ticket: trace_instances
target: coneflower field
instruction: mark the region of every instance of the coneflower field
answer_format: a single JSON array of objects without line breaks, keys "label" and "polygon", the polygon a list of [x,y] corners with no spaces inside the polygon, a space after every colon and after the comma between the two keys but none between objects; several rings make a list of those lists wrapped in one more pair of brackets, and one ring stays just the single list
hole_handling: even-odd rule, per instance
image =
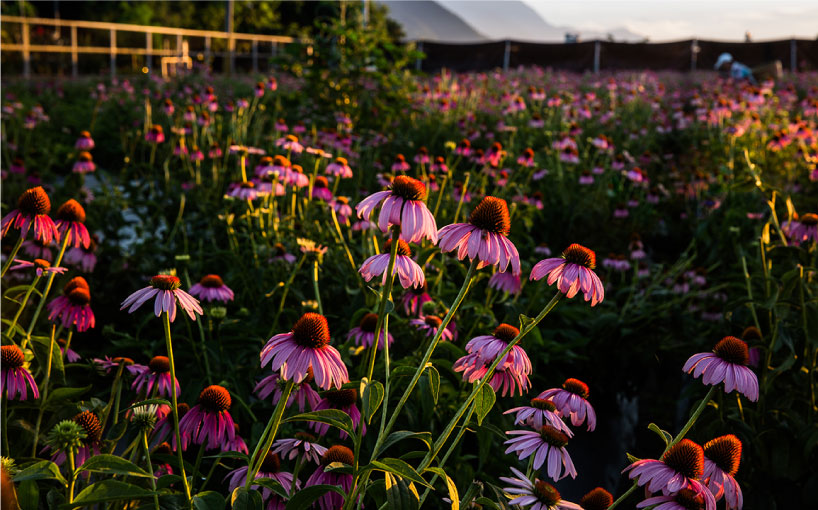
[{"label": "coneflower field", "polygon": [[199,72],[167,81],[147,78],[4,84],[2,95],[2,508],[195,509],[585,509],[731,510],[818,508],[818,76],[798,73],[758,86],[702,74],[562,74],[535,68],[503,72],[422,76],[361,74],[349,81],[330,71],[317,80],[290,74],[225,79]]}]

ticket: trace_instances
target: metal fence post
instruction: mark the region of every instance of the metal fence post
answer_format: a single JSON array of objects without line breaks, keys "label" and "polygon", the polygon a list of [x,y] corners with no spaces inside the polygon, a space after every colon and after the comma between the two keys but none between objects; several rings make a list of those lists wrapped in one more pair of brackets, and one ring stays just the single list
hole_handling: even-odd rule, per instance
[{"label": "metal fence post", "polygon": [[511,42],[512,41],[506,40],[505,43],[503,62],[503,70],[508,72],[510,62]]},{"label": "metal fence post", "polygon": [[[415,62],[415,70],[417,71],[421,71],[422,69],[422,60],[421,56],[418,55]],[[419,52],[423,52],[423,41],[419,41],[418,43],[418,47],[417,48]]]},{"label": "metal fence post", "polygon": [[792,73],[797,72],[797,42],[794,37],[790,42],[790,69]]},{"label": "metal fence post", "polygon": [[594,49],[593,70],[594,74],[598,74],[600,70],[601,44],[599,40],[595,41]]},{"label": "metal fence post", "polygon": [[71,48],[72,75],[75,79],[78,75],[78,53],[77,46],[78,48],[77,35],[77,27],[72,25],[70,28]]},{"label": "metal fence post", "polygon": [[31,71],[30,54],[30,41],[29,24],[25,22],[21,24],[22,33],[23,55],[23,74],[26,79],[30,78]]},{"label": "metal fence post", "polygon": [[110,71],[112,80],[116,78],[116,54],[117,48],[116,33],[116,29],[110,29],[110,53],[109,57],[110,63]]}]

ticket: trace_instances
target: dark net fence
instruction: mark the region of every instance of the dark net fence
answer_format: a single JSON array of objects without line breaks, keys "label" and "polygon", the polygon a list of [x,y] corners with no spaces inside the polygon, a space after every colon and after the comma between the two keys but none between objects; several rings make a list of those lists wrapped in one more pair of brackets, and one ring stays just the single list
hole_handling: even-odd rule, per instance
[{"label": "dark net fence", "polygon": [[427,57],[418,63],[419,70],[433,72],[445,68],[455,71],[479,71],[497,68],[512,68],[520,66],[533,66],[577,72],[631,70],[682,71],[702,69],[712,69],[719,55],[726,52],[731,53],[736,60],[752,67],[780,61],[784,70],[795,71],[818,71],[818,40],[792,39],[788,40],[757,42],[725,42],[694,40],[663,43],[625,43],[602,41],[595,41],[575,43],[537,43],[506,41],[472,44],[454,44],[419,41],[418,46]]}]

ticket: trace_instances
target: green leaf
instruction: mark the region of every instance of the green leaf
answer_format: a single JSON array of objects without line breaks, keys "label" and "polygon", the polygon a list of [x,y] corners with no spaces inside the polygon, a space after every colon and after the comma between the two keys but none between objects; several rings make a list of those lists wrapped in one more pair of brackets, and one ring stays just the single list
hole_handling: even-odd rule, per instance
[{"label": "green leaf", "polygon": [[67,401],[75,400],[79,397],[92,389],[92,384],[84,387],[63,387],[52,390],[49,395],[45,405],[48,406],[58,405]]},{"label": "green leaf", "polygon": [[157,480],[156,485],[157,490],[168,488],[175,483],[181,483],[182,479],[181,475],[163,475]]},{"label": "green leaf", "polygon": [[390,375],[391,378],[394,379],[401,377],[409,377],[413,376],[416,370],[416,367],[409,366],[405,365],[396,366],[392,371]]},{"label": "green leaf", "polygon": [[17,499],[21,510],[38,510],[39,506],[39,489],[36,482],[33,480],[26,480],[19,485],[17,489]]},{"label": "green leaf", "polygon": [[140,477],[150,477],[152,475],[133,463],[120,457],[108,454],[93,455],[79,467],[78,472],[86,471],[105,474],[126,475]]},{"label": "green leaf", "polygon": [[432,437],[430,432],[397,431],[390,434],[379,448],[375,454],[379,454],[384,451],[390,446],[405,439],[414,438],[423,441],[426,445],[428,449],[431,449]]},{"label": "green leaf", "polygon": [[53,479],[59,481],[65,486],[67,486],[67,481],[60,472],[59,467],[54,463],[48,460],[41,460],[29,466],[17,473],[17,475],[13,477],[13,481],[18,483],[29,480]]},{"label": "green leaf", "polygon": [[395,474],[403,478],[427,487],[432,488],[411,465],[400,459],[394,458],[387,458],[379,461],[374,460],[367,466],[363,469],[374,469]]},{"label": "green leaf", "polygon": [[355,436],[352,419],[344,411],[333,409],[326,409],[317,411],[299,414],[283,420],[285,423],[301,421],[312,421],[324,423],[334,426],[346,432],[351,437]]},{"label": "green leaf", "polygon": [[483,419],[486,417],[496,401],[496,396],[492,387],[488,384],[484,384],[481,390],[475,398],[475,413],[477,417],[478,425],[482,425]]},{"label": "green leaf", "polygon": [[218,492],[212,491],[204,491],[206,492],[201,492],[195,495],[192,500],[193,506],[195,510],[223,510],[225,506],[225,499]]},{"label": "green leaf", "polygon": [[117,480],[108,479],[92,484],[81,491],[74,500],[73,503],[67,503],[61,506],[62,509],[81,507],[87,507],[97,503],[109,501],[122,500],[135,500],[148,498],[157,493]]},{"label": "green leaf", "polygon": [[373,382],[367,382],[362,393],[363,413],[367,423],[370,423],[372,417],[380,406],[384,397],[384,387],[380,382],[375,381]]},{"label": "green leaf", "polygon": [[451,510],[460,510],[459,499],[459,494],[456,485],[452,479],[447,475],[445,475],[445,480],[449,494],[449,498],[451,501]]},{"label": "green leaf", "polygon": [[669,432],[664,430],[659,427],[654,423],[649,423],[648,429],[652,431],[661,437],[667,447],[669,445],[673,438]]},{"label": "green leaf", "polygon": [[231,508],[234,510],[263,510],[263,500],[260,492],[253,490],[248,490],[241,486],[234,490],[231,496]]},{"label": "green leaf", "polygon": [[418,510],[419,506],[419,498],[415,490],[414,493],[402,478],[391,475],[388,471],[385,475],[385,483],[387,498],[387,505],[390,510]]},{"label": "green leaf", "polygon": [[279,481],[269,478],[256,478],[253,482],[254,487],[256,485],[271,489],[273,491],[280,496],[285,500],[289,499],[288,491],[290,487],[285,488]]},{"label": "green leaf", "polygon": [[429,385],[434,404],[437,404],[438,402],[440,383],[440,376],[437,370],[433,365],[429,365],[426,372],[429,380]]},{"label": "green leaf", "polygon": [[[51,354],[51,382],[59,384],[65,384],[63,358],[59,346],[55,340]],[[51,341],[51,337],[35,336],[30,337],[32,341],[31,345],[37,359],[41,366],[45,368],[47,364],[48,358],[49,348]]]},{"label": "green leaf", "polygon": [[536,320],[523,314],[519,314],[520,331],[524,331],[527,327],[529,327],[533,325],[535,321]]},{"label": "green leaf", "polygon": [[345,497],[345,493],[340,487],[333,485],[324,485],[314,485],[303,489],[297,492],[287,503],[286,510],[302,510],[310,507],[312,503],[329,491],[335,492]]}]

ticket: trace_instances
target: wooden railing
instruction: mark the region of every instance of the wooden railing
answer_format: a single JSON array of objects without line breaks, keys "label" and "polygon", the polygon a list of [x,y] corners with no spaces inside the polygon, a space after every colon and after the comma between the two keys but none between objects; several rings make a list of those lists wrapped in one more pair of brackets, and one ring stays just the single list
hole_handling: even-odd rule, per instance
[{"label": "wooden railing", "polygon": [[[115,77],[117,73],[117,56],[126,55],[135,57],[142,56],[145,60],[144,72],[152,72],[153,57],[161,58],[163,76],[175,70],[175,65],[182,64],[190,68],[194,59],[189,49],[191,40],[203,39],[203,49],[192,53],[196,60],[208,65],[217,57],[226,59],[225,71],[233,73],[237,57],[251,58],[253,72],[259,72],[259,62],[262,57],[275,57],[279,45],[293,43],[295,39],[283,36],[225,32],[115,23],[11,16],[2,15],[0,19],[5,37],[19,35],[18,41],[0,44],[0,50],[4,53],[22,53],[23,74],[27,79],[31,74],[32,53],[71,54],[71,74],[76,77],[79,73],[79,55],[109,55],[110,76]],[[71,31],[67,44],[31,44],[31,28],[50,26],[60,31],[64,26]],[[109,44],[104,46],[80,46],[78,42],[78,30],[87,30],[106,33]],[[145,47],[120,46],[117,42],[117,33],[140,33],[145,35]],[[155,48],[153,43],[155,34],[175,37],[175,44],[171,47],[169,38],[162,38],[163,47]],[[224,41],[225,51],[213,51],[213,41]],[[238,49],[239,43],[250,44],[249,53]],[[19,30],[9,29],[10,25],[19,25]]]}]

